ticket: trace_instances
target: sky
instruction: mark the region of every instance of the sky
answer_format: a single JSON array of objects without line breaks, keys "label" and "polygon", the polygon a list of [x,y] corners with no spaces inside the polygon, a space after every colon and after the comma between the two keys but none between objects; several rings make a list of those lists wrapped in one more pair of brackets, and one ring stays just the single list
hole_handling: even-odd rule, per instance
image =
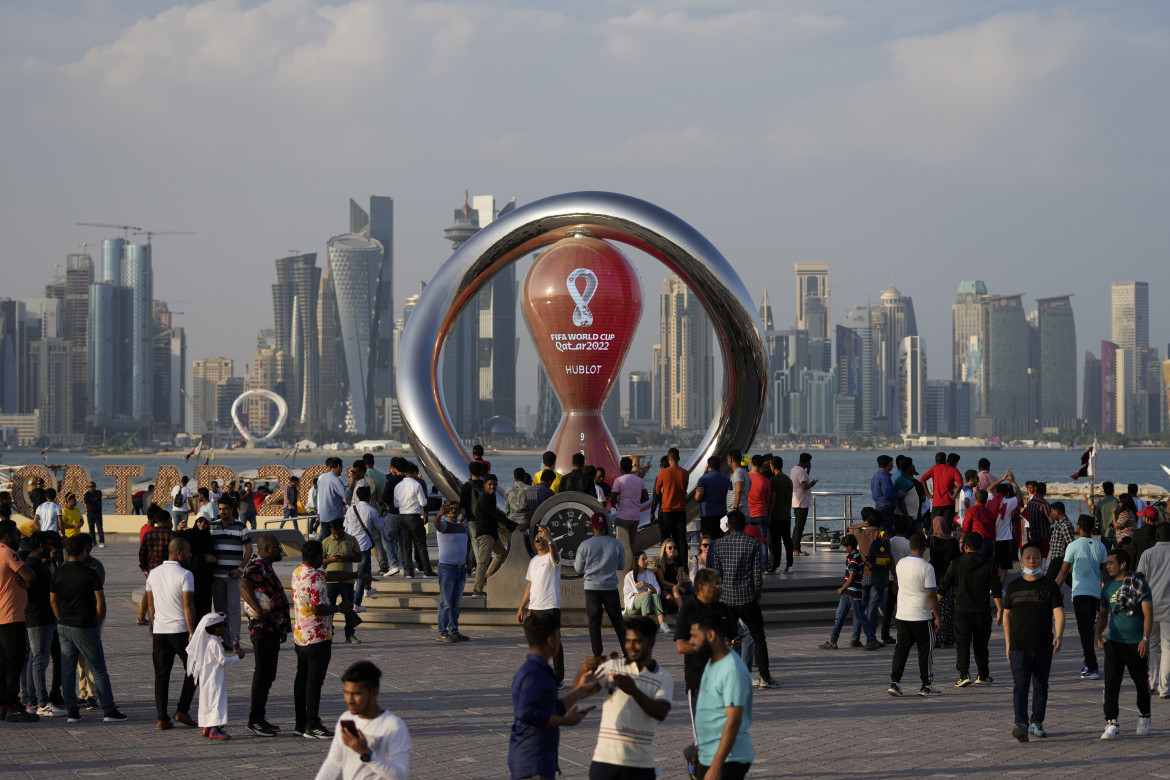
[{"label": "sky", "polygon": [[[1109,337],[1109,282],[1136,279],[1151,282],[1151,345],[1165,351],[1170,333],[1165,301],[1168,234],[1170,6],[1162,2],[994,2],[990,0],[890,0],[881,3],[776,1],[417,2],[412,0],[218,0],[180,5],[149,0],[0,1],[0,217],[2,296],[37,297],[65,255],[110,235],[74,222],[127,223],[153,230],[198,232],[154,238],[155,297],[171,301],[188,333],[189,358],[223,355],[250,363],[257,329],[272,327],[273,260],[294,250],[324,252],[328,237],[348,230],[348,199],[390,194],[395,200],[395,308],[450,255],[442,234],[467,191],[521,202],[578,190],[608,190],[647,199],[691,223],[725,255],[756,297],[767,288],[778,328],[794,322],[793,262],[829,262],[833,321],[892,285],[913,298],[931,378],[950,378],[951,307],[959,280],[981,277],[993,294],[1026,293],[1026,300],[1072,293],[1080,353]],[[627,369],[645,368],[656,340],[661,271],[639,262],[647,304]],[[532,357],[522,358],[518,403],[535,403]]]}]

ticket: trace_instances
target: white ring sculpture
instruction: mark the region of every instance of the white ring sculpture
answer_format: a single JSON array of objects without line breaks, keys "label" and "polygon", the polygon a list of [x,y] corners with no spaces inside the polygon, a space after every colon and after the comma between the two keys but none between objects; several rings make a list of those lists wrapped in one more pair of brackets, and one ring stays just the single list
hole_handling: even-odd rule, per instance
[{"label": "white ring sculpture", "polygon": [[[231,418],[236,428],[247,441],[254,444],[267,444],[280,432],[286,423],[289,409],[285,400],[278,393],[265,389],[254,389],[246,391],[236,398],[231,407]],[[248,430],[240,420],[239,411],[242,403],[252,397],[263,397],[275,403],[278,409],[278,417],[270,431],[264,437],[257,437]]]}]

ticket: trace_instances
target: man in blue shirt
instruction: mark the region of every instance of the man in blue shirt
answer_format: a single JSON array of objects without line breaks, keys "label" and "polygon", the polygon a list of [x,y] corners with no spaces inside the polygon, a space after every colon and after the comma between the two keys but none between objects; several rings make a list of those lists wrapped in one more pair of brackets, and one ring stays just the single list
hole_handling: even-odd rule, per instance
[{"label": "man in blue shirt", "polygon": [[871,493],[875,508],[882,515],[882,530],[891,535],[894,530],[894,520],[895,510],[900,499],[900,495],[894,486],[891,475],[893,468],[893,460],[890,456],[884,454],[877,457],[878,470],[871,480]]},{"label": "man in blue shirt", "polygon": [[1107,551],[1105,545],[1093,537],[1094,517],[1082,514],[1077,523],[1077,538],[1068,544],[1064,553],[1064,560],[1055,582],[1062,586],[1071,574],[1071,586],[1074,610],[1084,658],[1080,677],[1087,680],[1100,680],[1100,674],[1093,633],[1100,605],[1100,587],[1107,576],[1105,570]]},{"label": "man in blue shirt", "polygon": [[338,457],[328,457],[325,463],[327,471],[318,477],[317,485],[318,489],[317,504],[320,532],[318,541],[322,541],[330,532],[332,521],[338,519],[343,519],[346,513],[347,490],[340,477],[343,463]]},{"label": "man in blue shirt", "polygon": [[[697,652],[706,653],[710,659],[704,670],[696,706],[695,719],[698,753],[698,763],[695,776],[701,778],[714,776],[728,780],[741,780],[746,776],[755,756],[749,733],[752,722],[753,698],[751,676],[739,655],[730,651],[723,634],[724,628],[720,618],[715,612],[707,612],[692,625],[691,641]],[[725,739],[728,732],[734,735]]]},{"label": "man in blue shirt", "polygon": [[579,545],[574,562],[576,573],[584,575],[584,589],[589,633],[593,655],[597,657],[603,656],[601,633],[601,613],[604,608],[618,639],[618,647],[624,649],[625,631],[618,591],[617,573],[626,567],[624,546],[615,538],[608,535],[608,524],[605,514],[595,512],[591,517],[591,524],[594,536]]},{"label": "man in blue shirt", "polygon": [[721,471],[721,464],[718,456],[708,457],[706,473],[698,479],[693,495],[694,500],[700,504],[700,533],[708,536],[712,539],[719,539],[723,534],[720,524],[721,518],[726,514],[727,494],[731,487],[730,479]]},{"label": "man in blue shirt", "polygon": [[578,670],[573,689],[561,698],[557,698],[558,687],[549,663],[560,648],[560,616],[550,611],[531,614],[525,619],[524,630],[529,652],[526,660],[514,677],[511,687],[514,711],[514,719],[510,738],[508,762],[511,780],[553,780],[558,772],[559,727],[578,725],[586,714],[575,708],[576,701],[600,691],[594,673],[598,659],[587,657]]}]

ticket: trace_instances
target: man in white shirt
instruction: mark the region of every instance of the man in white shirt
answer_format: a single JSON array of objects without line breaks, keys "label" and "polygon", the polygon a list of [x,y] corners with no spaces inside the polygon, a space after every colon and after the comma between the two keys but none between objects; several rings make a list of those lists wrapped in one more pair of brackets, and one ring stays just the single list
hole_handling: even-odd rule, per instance
[{"label": "man in white shirt", "polygon": [[[372,551],[373,545],[371,535],[378,532],[374,529],[379,519],[376,511],[369,502],[371,497],[371,487],[367,484],[363,484],[355,490],[355,501],[346,512],[344,519],[344,530],[358,542],[362,557],[358,570],[360,574],[372,575]],[[376,590],[359,582],[356,586],[353,602],[355,614],[367,611],[362,605],[363,597],[366,593],[372,596],[376,594]]]},{"label": "man in white shirt", "polygon": [[187,486],[189,481],[188,476],[183,476],[179,485],[176,485],[171,492],[172,506],[171,511],[174,521],[174,526],[177,528],[181,523],[187,519],[187,515],[190,509],[191,491]]},{"label": "man in white shirt", "polygon": [[[414,564],[416,558],[424,577],[438,577],[432,568],[426,541],[425,524],[427,520],[427,497],[418,478],[418,466],[408,462],[402,467],[403,479],[394,489],[394,502],[398,508],[400,528],[403,534],[403,547],[406,578],[413,578],[415,571]],[[411,553],[412,544],[414,552],[413,557]]]},{"label": "man in white shirt", "polygon": [[1153,609],[1153,620],[1149,643],[1148,657],[1152,692],[1156,692],[1163,699],[1170,699],[1170,523],[1162,522],[1157,527],[1157,543],[1141,555],[1141,570],[1146,576],[1150,590]]},{"label": "man in white shirt", "polygon": [[[523,624],[526,616],[524,612],[533,613],[552,613],[560,620],[561,566],[561,558],[547,526],[541,526],[536,531],[533,541],[537,554],[530,560],[526,576],[527,584],[521,603],[517,611],[517,622]],[[559,648],[553,660],[553,671],[558,687],[564,684],[564,657],[563,648]]]},{"label": "man in white shirt", "polygon": [[812,457],[810,453],[804,452],[799,455],[798,464],[791,469],[789,475],[793,485],[792,507],[794,520],[792,538],[795,556],[808,556],[801,548],[803,534],[808,515],[811,499],[811,491],[818,481],[810,478],[809,473]]},{"label": "man in white shirt", "polygon": [[940,695],[941,691],[933,685],[932,652],[940,619],[940,611],[934,567],[923,560],[927,539],[917,532],[909,538],[909,555],[898,562],[895,569],[898,586],[898,601],[897,605],[898,635],[892,662],[891,683],[887,693],[900,698],[903,694],[900,684],[911,646],[916,644],[922,685],[917,694],[924,697]]},{"label": "man in white shirt", "polygon": [[412,745],[408,730],[401,719],[388,710],[383,710],[377,701],[380,685],[381,671],[369,661],[358,661],[349,667],[342,676],[345,700],[348,712],[339,717],[328,754],[316,776],[317,780],[408,780]]},{"label": "man in white shirt", "polygon": [[[144,595],[152,627],[152,655],[155,675],[154,688],[158,730],[167,730],[173,728],[168,702],[170,677],[175,657],[180,657],[185,672],[188,662],[186,649],[196,625],[193,574],[182,565],[191,558],[191,551],[188,542],[180,537],[170,540],[168,548],[168,559],[150,571],[146,581]],[[195,690],[193,677],[185,676],[174,719],[190,727],[198,725],[188,714]]]},{"label": "man in white shirt", "polygon": [[[608,681],[609,694],[603,705],[598,738],[590,771],[590,777],[656,777],[653,742],[657,726],[670,713],[674,682],[670,674],[652,658],[658,627],[653,619],[643,616],[633,616],[625,619],[626,638],[625,649],[628,660],[613,659],[598,667],[598,675],[603,685]],[[642,773],[623,771],[627,769],[642,770]]]},{"label": "man in white shirt", "polygon": [[45,489],[45,501],[38,506],[34,513],[37,519],[37,529],[43,531],[52,531],[60,534],[62,531],[60,522],[62,513],[61,507],[55,501],[57,494],[53,488]]}]

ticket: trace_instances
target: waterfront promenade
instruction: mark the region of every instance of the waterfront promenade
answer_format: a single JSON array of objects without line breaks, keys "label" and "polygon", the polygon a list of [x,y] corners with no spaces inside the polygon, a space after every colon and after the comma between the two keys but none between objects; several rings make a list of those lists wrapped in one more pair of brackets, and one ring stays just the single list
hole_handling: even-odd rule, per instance
[{"label": "waterfront promenade", "polygon": [[[1064,648],[1054,659],[1046,738],[1021,745],[1011,738],[1011,684],[999,629],[992,641],[993,686],[954,689],[953,651],[936,651],[935,673],[942,697],[893,699],[886,694],[891,651],[817,650],[829,626],[769,629],[769,643],[779,690],[756,692],[752,736],[758,756],[749,777],[947,777],[975,775],[1093,777],[1116,775],[1170,778],[1170,700],[1153,700],[1153,734],[1142,739],[1133,735],[1136,719],[1131,682],[1122,686],[1121,740],[1102,743],[1101,684],[1079,680],[1080,654],[1070,610]],[[148,629],[136,625],[131,592],[143,583],[136,564],[137,545],[120,540],[97,552],[106,567],[109,614],[103,633],[116,701],[131,719],[121,724],[102,724],[99,712],[83,712],[83,722],[69,725],[60,717],[26,725],[0,723],[0,764],[5,778],[312,778],[330,743],[286,736],[263,740],[244,731],[253,655],[227,670],[231,741],[214,745],[189,728],[155,731]],[[506,778],[506,758],[511,719],[510,680],[526,654],[520,629],[468,630],[474,641],[453,645],[437,644],[428,629],[379,629],[362,626],[358,632],[364,645],[335,644],[321,708],[327,724],[344,710],[339,676],[351,661],[370,658],[384,670],[381,703],[405,719],[414,741],[411,778]],[[679,657],[665,635],[655,654],[675,677],[674,709],[659,729],[656,747],[662,778],[684,778],[680,752],[690,739]],[[562,730],[560,761],[564,780],[586,779],[600,712],[594,710],[578,728]],[[288,731],[292,728],[292,686],[295,664],[291,637],[282,650],[268,718]],[[566,661],[575,666],[589,649],[584,629],[565,631]],[[277,572],[287,580],[297,560],[279,563]],[[176,672],[170,696],[179,694]],[[915,677],[912,657],[907,679]]]}]

